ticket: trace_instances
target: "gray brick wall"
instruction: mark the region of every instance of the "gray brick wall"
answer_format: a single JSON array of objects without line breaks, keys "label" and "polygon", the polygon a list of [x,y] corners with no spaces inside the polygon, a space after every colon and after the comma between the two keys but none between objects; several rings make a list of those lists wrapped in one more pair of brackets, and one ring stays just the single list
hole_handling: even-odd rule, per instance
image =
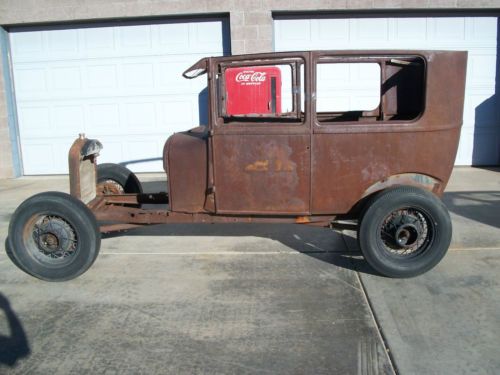
[{"label": "gray brick wall", "polygon": [[[0,62],[0,174],[0,178],[8,178],[13,177],[13,169],[12,156],[8,123],[7,113],[7,105],[5,92],[4,85],[2,65]],[[1,50],[0,52],[0,61],[2,61]]]},{"label": "gray brick wall", "polygon": [[[177,15],[222,14],[230,14],[231,46],[233,54],[271,51],[273,35],[272,11],[310,11],[396,9],[408,10],[415,9],[473,9],[500,8],[500,0],[310,0],[306,1],[298,0],[0,0],[0,25],[52,22],[85,21],[135,17]],[[12,161],[8,134],[4,87],[2,82],[0,89],[0,178],[12,177]]]}]

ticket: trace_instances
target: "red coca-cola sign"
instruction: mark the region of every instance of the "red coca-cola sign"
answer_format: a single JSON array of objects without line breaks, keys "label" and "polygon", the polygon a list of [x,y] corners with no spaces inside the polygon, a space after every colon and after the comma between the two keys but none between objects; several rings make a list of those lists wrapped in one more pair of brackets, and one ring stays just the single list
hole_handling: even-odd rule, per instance
[{"label": "red coca-cola sign", "polygon": [[252,84],[259,84],[266,81],[266,72],[249,70],[245,70],[238,73],[235,78],[235,81],[239,83]]},{"label": "red coca-cola sign", "polygon": [[225,98],[226,104],[225,113],[229,115],[254,115],[277,114],[281,113],[281,72],[278,66],[247,66],[243,67],[228,67],[225,71],[225,86],[226,92]]}]

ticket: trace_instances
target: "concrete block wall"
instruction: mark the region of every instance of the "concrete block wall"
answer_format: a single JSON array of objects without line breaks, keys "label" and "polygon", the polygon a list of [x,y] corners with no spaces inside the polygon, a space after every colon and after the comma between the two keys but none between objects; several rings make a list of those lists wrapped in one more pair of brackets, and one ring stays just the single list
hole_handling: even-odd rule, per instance
[{"label": "concrete block wall", "polygon": [[4,89],[3,68],[1,62],[3,57],[0,49],[0,178],[9,178],[14,176],[14,172],[9,128],[8,123],[8,116],[7,105],[6,90]]},{"label": "concrete block wall", "polygon": [[[229,14],[231,34],[231,50],[234,54],[273,51],[273,12],[281,12],[292,11],[297,12],[379,10],[424,10],[447,9],[453,10],[462,9],[500,9],[500,0],[310,0],[306,1],[298,0],[0,0],[0,26],[46,23],[62,23],[79,22],[146,17],[185,16]],[[3,79],[0,83],[0,178],[8,178],[13,176],[12,160],[7,121],[7,111]]]}]

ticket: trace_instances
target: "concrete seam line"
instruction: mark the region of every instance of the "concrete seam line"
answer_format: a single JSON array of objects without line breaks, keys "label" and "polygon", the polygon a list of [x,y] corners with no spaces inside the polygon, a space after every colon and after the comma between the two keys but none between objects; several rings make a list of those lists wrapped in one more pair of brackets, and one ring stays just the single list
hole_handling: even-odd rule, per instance
[{"label": "concrete seam line", "polygon": [[458,252],[461,251],[469,251],[488,250],[500,250],[500,248],[498,247],[479,247],[461,248],[451,248],[450,246],[449,250]]},{"label": "concrete seam line", "polygon": [[[370,312],[371,317],[379,338],[383,346],[385,353],[387,359],[392,370],[395,375],[399,375],[399,372],[385,336],[377,318],[371,302],[367,293],[363,282],[357,270],[353,263],[351,263],[354,267],[354,272],[359,283],[361,292]],[[349,247],[343,233],[341,236],[347,249],[349,249]]]},{"label": "concrete seam line", "polygon": [[295,252],[289,251],[261,252],[234,252],[228,251],[226,252],[101,252],[100,255],[290,255],[313,254],[335,254],[335,252]]}]

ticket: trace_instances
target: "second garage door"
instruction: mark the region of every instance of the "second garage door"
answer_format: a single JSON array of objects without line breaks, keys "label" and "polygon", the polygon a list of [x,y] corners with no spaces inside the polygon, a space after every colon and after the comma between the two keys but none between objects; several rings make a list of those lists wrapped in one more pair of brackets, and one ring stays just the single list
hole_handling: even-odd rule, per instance
[{"label": "second garage door", "polygon": [[343,18],[316,17],[280,18],[274,20],[275,34],[275,47],[276,51],[323,49],[425,49],[448,50],[469,50],[463,129],[456,161],[456,165],[498,165],[500,161],[500,121],[498,109],[499,105],[497,96],[495,91],[500,81],[497,59],[497,40],[498,20],[497,16],[465,17],[446,17],[442,16],[432,17],[411,17]]},{"label": "second garage door", "polygon": [[81,131],[91,138],[98,138],[105,145],[99,162],[123,162],[134,171],[162,171],[161,155],[164,142],[171,133],[188,129],[206,120],[204,104],[206,97],[204,80],[187,80],[181,77],[181,72],[202,56],[229,54],[227,25],[224,19],[198,19],[148,24],[104,25],[68,28],[32,29],[10,29],[10,40],[24,175],[67,173],[67,153],[72,142]]}]

